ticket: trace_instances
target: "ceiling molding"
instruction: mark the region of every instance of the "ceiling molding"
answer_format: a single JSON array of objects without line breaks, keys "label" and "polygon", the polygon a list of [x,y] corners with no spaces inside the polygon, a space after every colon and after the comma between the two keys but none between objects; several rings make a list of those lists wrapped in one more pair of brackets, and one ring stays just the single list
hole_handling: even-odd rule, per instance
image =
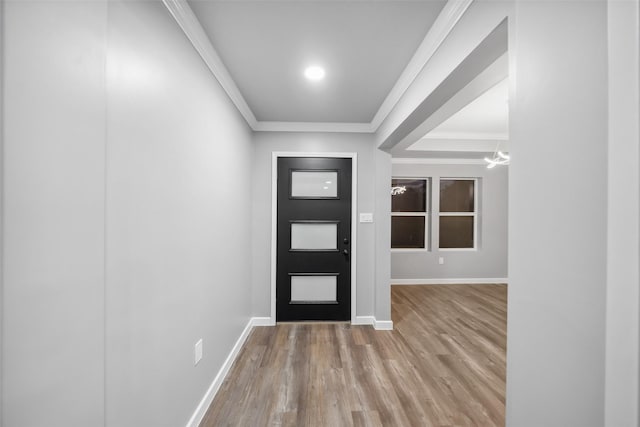
[{"label": "ceiling molding", "polygon": [[257,123],[252,127],[254,131],[277,132],[324,132],[347,133],[374,133],[375,131],[370,123],[337,123],[315,122],[284,122],[262,121]]},{"label": "ceiling molding", "polygon": [[509,139],[508,134],[504,133],[471,132],[431,132],[421,138],[423,140],[474,140],[505,141]]},{"label": "ceiling molding", "polygon": [[415,80],[424,67],[444,41],[471,4],[474,0],[449,0],[445,5],[443,9],[436,19],[434,23],[396,83],[385,99],[371,122],[372,126],[376,131],[390,113],[406,91]]},{"label": "ceiling molding", "polygon": [[186,0],[162,0],[164,4],[192,44],[205,63],[247,122],[254,131],[257,121],[254,114],[246,102],[233,79],[214,48],[196,16]]},{"label": "ceiling molding", "polygon": [[473,165],[486,165],[486,161],[482,159],[454,158],[391,158],[392,164],[450,164]]},{"label": "ceiling molding", "polygon": [[454,27],[470,5],[474,0],[448,0],[444,7],[398,80],[379,108],[371,123],[281,122],[258,121],[237,86],[218,54],[193,11],[186,0],[162,0],[165,6],[183,31],[214,76],[219,82],[248,124],[255,131],[306,132],[332,132],[375,133],[381,124],[395,106]]}]

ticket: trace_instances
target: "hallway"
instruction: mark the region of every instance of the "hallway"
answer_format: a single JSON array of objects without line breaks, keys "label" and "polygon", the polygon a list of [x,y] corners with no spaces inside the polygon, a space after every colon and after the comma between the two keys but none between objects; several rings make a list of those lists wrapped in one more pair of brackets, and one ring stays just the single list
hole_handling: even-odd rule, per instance
[{"label": "hallway", "polygon": [[376,331],[368,326],[353,326],[343,323],[321,324],[280,324],[275,327],[256,327],[250,336],[205,417],[201,426],[389,426],[504,425],[506,322],[507,285],[447,285],[443,286],[392,286],[392,305],[395,331]]}]

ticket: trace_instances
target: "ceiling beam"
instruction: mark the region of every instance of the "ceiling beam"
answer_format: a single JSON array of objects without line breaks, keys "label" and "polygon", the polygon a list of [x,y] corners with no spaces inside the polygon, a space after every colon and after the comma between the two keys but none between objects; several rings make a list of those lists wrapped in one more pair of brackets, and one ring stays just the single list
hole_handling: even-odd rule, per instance
[{"label": "ceiling beam", "polygon": [[[505,19],[474,49],[430,95],[426,97],[410,115],[385,139],[379,148],[394,152],[403,151],[409,146],[420,139],[438,125],[478,96],[478,89],[473,86],[481,86],[481,94],[508,76],[507,39],[507,20]],[[469,93],[473,94],[474,98],[469,99]],[[443,107],[449,103],[449,109]]]}]

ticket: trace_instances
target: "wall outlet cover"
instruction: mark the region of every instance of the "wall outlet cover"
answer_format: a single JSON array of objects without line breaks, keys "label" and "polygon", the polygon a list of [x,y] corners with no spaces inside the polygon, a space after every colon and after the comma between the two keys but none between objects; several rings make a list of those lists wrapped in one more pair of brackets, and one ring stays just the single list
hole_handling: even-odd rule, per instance
[{"label": "wall outlet cover", "polygon": [[194,365],[196,365],[199,363],[203,356],[203,339],[199,339],[196,343],[194,349],[194,356],[195,360],[194,361]]}]

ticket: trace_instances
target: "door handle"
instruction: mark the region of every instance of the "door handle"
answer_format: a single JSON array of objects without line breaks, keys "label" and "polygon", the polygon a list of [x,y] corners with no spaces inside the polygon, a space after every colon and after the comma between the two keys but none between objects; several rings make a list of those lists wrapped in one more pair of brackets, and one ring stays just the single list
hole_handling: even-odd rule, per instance
[{"label": "door handle", "polygon": [[346,249],[344,249],[342,253],[347,257],[349,256],[349,251]]}]

